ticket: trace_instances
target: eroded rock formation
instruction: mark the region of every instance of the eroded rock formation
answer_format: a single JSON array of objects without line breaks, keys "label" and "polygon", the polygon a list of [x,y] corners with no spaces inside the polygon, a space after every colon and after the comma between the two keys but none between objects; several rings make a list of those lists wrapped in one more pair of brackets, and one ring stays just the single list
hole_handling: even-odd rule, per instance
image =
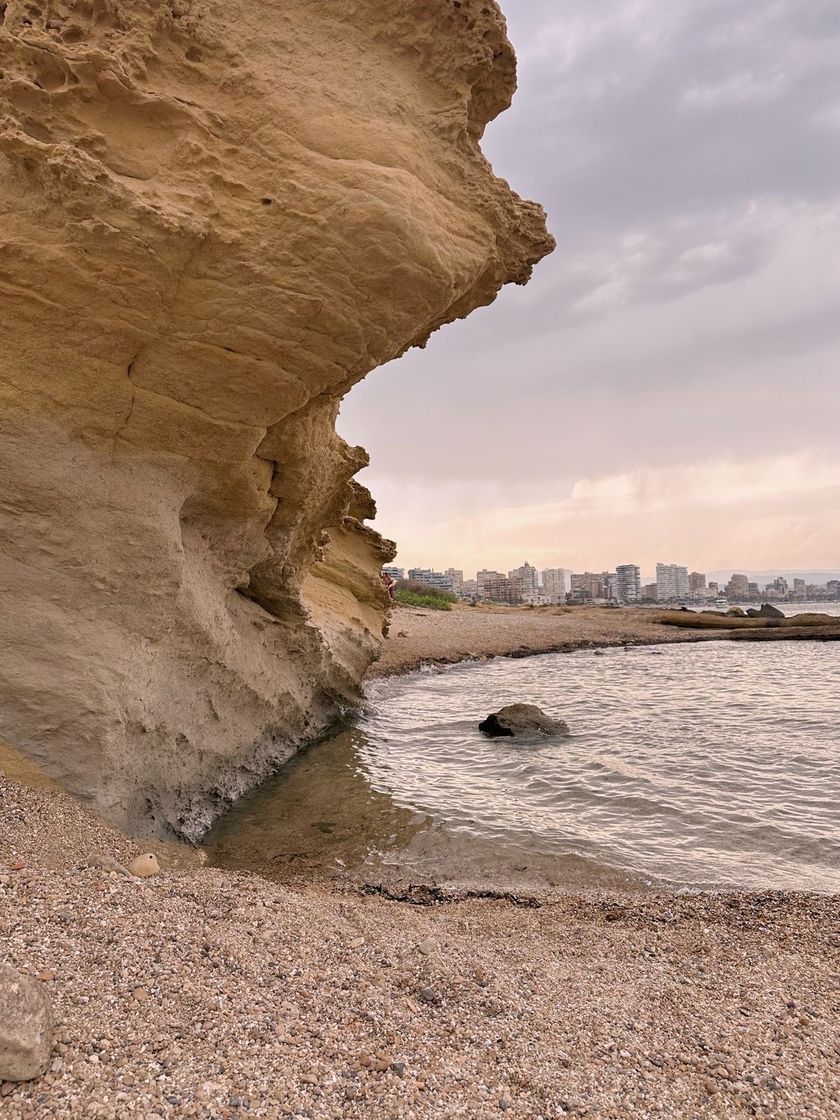
[{"label": "eroded rock formation", "polygon": [[376,574],[392,548],[363,523],[376,512],[368,493],[352,479],[367,457],[335,435],[339,400],[367,371],[424,342],[437,327],[491,301],[503,283],[526,282],[533,264],[551,248],[542,211],[495,178],[478,145],[484,126],[511,100],[515,61],[496,5],[489,0],[8,0],[0,5],[0,288],[3,345],[0,349],[0,734],[123,824],[147,819],[196,837],[221,806],[322,727],[340,705],[357,699],[360,676],[377,652],[387,602]]}]

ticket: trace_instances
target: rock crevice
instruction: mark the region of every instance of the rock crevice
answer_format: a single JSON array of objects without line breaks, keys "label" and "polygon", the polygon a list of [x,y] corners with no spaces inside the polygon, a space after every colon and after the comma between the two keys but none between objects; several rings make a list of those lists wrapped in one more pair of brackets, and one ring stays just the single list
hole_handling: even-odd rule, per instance
[{"label": "rock crevice", "polygon": [[515,84],[515,60],[496,4],[469,0],[297,0],[257,5],[228,0],[8,0],[0,30],[0,290],[5,338],[0,354],[0,588],[0,734],[125,826],[153,825],[197,838],[221,807],[357,699],[361,675],[378,650],[387,604],[377,571],[393,548],[364,523],[376,512],[369,494],[352,479],[368,457],[336,436],[335,421],[341,398],[363,376],[494,297],[503,283],[527,281],[534,263],[553,247],[539,206],[519,199],[491,170],[478,145],[486,123],[509,104]]}]

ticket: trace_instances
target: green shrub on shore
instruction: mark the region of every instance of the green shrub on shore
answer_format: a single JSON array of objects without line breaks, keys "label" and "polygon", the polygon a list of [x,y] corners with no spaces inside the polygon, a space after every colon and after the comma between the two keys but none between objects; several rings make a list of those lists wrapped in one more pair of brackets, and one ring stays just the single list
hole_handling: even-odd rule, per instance
[{"label": "green shrub on shore", "polygon": [[444,591],[413,581],[401,581],[397,586],[394,592],[394,600],[405,605],[420,607],[436,610],[451,610],[453,603],[457,602],[457,596],[452,593]]}]

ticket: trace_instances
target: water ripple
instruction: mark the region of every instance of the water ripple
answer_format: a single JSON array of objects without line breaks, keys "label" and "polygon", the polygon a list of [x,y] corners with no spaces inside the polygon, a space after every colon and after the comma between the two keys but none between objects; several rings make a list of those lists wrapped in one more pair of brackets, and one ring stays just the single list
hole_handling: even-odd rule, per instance
[{"label": "water ripple", "polygon": [[[712,644],[593,656],[588,652],[466,666],[374,684],[363,720],[360,758],[369,784],[401,805],[428,814],[440,830],[465,830],[490,849],[495,844],[525,846],[533,859],[550,862],[577,853],[593,863],[669,885],[840,890],[840,702],[836,646],[818,643],[760,646]],[[475,725],[487,712],[519,699],[535,703],[568,721],[573,737],[542,744],[484,740]]]}]

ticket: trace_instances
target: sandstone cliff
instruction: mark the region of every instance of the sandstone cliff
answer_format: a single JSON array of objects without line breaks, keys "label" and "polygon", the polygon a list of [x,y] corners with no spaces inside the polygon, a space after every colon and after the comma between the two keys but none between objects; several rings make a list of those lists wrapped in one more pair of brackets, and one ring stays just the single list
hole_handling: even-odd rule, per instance
[{"label": "sandstone cliff", "polygon": [[437,327],[491,301],[503,283],[527,281],[532,265],[551,248],[542,211],[495,178],[478,145],[485,123],[508,105],[515,83],[515,61],[496,4],[490,0],[8,0],[0,5],[0,480],[0,734],[124,825],[146,820],[197,837],[221,806],[323,727],[340,706],[357,699],[359,678],[377,651],[387,604],[376,574],[392,547],[362,523],[375,512],[368,492],[351,480],[367,457],[335,435],[334,421],[341,398],[367,371],[424,342]]}]

